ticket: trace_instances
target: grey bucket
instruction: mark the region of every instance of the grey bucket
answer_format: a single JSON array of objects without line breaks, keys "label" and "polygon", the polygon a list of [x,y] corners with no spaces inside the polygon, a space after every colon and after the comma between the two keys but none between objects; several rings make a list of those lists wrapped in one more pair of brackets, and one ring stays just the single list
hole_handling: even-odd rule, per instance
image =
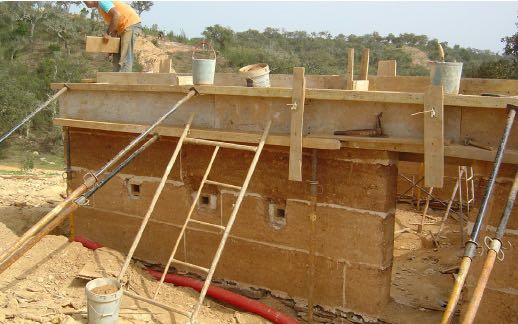
[{"label": "grey bucket", "polygon": [[463,63],[457,62],[430,62],[431,72],[430,70],[431,83],[434,85],[442,85],[444,90],[444,94],[458,94],[459,90]]},{"label": "grey bucket", "polygon": [[[85,287],[85,291],[87,299],[88,324],[113,324],[118,322],[119,313],[121,300],[123,292],[120,282],[113,278],[98,278],[88,282]],[[103,295],[104,294],[96,294],[91,291],[98,287],[104,286],[105,285],[112,285],[118,288],[118,289],[115,293]]]},{"label": "grey bucket", "polygon": [[[214,80],[216,63],[216,54],[212,46],[206,42],[202,42],[193,48],[192,61],[192,67],[193,85],[210,85],[214,84]],[[207,45],[207,50],[215,57],[212,59],[196,58],[197,49],[200,49],[200,44],[203,51]]]},{"label": "grey bucket", "polygon": [[264,88],[270,87],[270,83],[269,74],[270,70],[268,65],[264,63],[257,63],[259,64],[254,64],[243,67],[239,70],[240,75],[244,77],[246,81],[247,87],[251,87]]}]

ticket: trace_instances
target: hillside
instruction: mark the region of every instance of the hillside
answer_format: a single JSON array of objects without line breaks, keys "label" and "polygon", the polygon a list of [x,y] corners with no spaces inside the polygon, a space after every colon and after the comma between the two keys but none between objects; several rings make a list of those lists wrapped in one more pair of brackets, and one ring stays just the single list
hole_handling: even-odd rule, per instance
[{"label": "hillside", "polygon": [[[111,71],[111,64],[103,54],[84,53],[86,35],[101,35],[105,27],[97,13],[83,8],[77,15],[69,12],[70,2],[0,2],[0,115],[0,132],[4,132],[51,95],[50,82],[77,82],[84,78],[94,77],[97,71]],[[262,31],[252,30],[236,32],[229,28],[218,25],[206,27],[203,37],[211,41],[218,54],[217,72],[234,72],[244,65],[261,62],[268,63],[273,73],[291,73],[294,66],[305,66],[307,74],[344,74],[347,47],[354,47],[359,54],[364,46],[371,49],[370,72],[375,73],[378,60],[397,59],[399,75],[428,75],[427,61],[437,59],[437,39],[430,39],[424,35],[407,34],[382,36],[375,32],[367,35],[341,35],[333,36],[326,32],[310,33],[303,31],[290,31],[268,28]],[[190,73],[192,48],[202,38],[188,38],[183,34],[161,31],[154,24],[151,28],[145,27],[136,44],[137,63],[134,67],[135,71],[157,72],[161,58],[172,57],[175,72]],[[60,155],[61,130],[52,126],[52,119],[58,110],[55,104],[38,115],[13,138],[0,148],[0,159],[7,155],[28,165],[33,158],[19,153],[19,148],[29,151]],[[511,60],[488,51],[451,46],[442,41],[447,60],[464,61],[464,77],[510,77],[513,70]],[[356,68],[360,65],[360,55],[356,55]],[[10,142],[11,151],[5,152]],[[166,36],[159,38],[160,33]]]}]

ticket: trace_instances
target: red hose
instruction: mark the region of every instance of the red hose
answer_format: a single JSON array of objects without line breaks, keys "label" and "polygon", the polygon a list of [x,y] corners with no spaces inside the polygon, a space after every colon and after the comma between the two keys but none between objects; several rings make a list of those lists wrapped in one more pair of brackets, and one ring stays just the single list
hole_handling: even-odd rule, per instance
[{"label": "red hose", "polygon": [[[234,306],[244,311],[256,314],[274,323],[285,324],[299,324],[299,321],[264,304],[221,288],[210,285],[206,295],[218,300]],[[204,283],[201,281],[187,277],[171,274],[167,274],[164,281],[178,286],[189,287],[200,292]],[[103,247],[104,246],[83,236],[76,236],[74,240],[81,243],[86,248],[93,250]],[[147,271],[158,281],[163,273],[149,269]]]},{"label": "red hose", "polygon": [[[234,306],[245,311],[256,314],[274,323],[287,324],[298,324],[299,321],[264,304],[221,288],[210,285],[206,295],[218,300]],[[203,282],[195,279],[173,274],[167,274],[164,281],[179,286],[190,287],[200,292],[203,286]],[[148,272],[155,278],[159,280],[162,274],[163,273],[148,269]]]},{"label": "red hose", "polygon": [[103,247],[103,245],[88,239],[85,237],[80,235],[74,237],[74,241],[79,242],[85,247],[91,250],[95,250],[99,248]]}]

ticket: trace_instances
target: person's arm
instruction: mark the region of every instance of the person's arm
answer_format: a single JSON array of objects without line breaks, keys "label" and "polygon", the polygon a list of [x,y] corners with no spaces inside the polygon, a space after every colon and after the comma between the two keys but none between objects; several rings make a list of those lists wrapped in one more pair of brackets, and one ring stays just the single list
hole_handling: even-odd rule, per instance
[{"label": "person's arm", "polygon": [[117,7],[114,7],[110,9],[108,13],[111,17],[112,18],[107,33],[107,35],[112,36],[117,36],[117,35],[115,31],[116,29],[119,24],[120,18],[120,14],[116,8]]},{"label": "person's arm", "polygon": [[104,12],[111,17],[111,20],[108,28],[106,33],[103,35],[103,39],[104,43],[108,42],[110,36],[117,36],[115,31],[117,27],[119,24],[120,18],[120,14],[116,8],[112,1],[99,1],[98,4],[98,8]]}]

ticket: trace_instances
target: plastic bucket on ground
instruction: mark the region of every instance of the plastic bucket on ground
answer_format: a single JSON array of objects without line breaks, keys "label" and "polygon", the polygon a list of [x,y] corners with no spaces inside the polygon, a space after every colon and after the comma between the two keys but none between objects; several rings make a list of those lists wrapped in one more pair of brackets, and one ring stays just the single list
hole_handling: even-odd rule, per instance
[{"label": "plastic bucket on ground", "polygon": [[268,65],[264,63],[257,63],[259,64],[254,64],[243,67],[239,70],[240,75],[242,75],[245,79],[248,87],[254,87],[263,88],[270,87],[270,81],[269,76],[270,70]]},{"label": "plastic bucket on ground", "polygon": [[[86,285],[85,290],[87,298],[87,302],[88,324],[108,324],[117,323],[118,321],[121,299],[123,292],[120,282],[113,278],[98,278],[88,282]],[[93,289],[105,286],[110,285],[116,287],[117,291],[112,293],[105,294],[95,293]]]},{"label": "plastic bucket on ground", "polygon": [[[216,54],[212,46],[206,42],[202,42],[194,47],[192,57],[192,67],[193,85],[210,85],[214,84],[214,80],[216,63]],[[213,56],[213,58],[197,58],[195,55],[201,51],[209,51],[209,56]]]},{"label": "plastic bucket on ground", "polygon": [[459,90],[463,63],[457,62],[430,62],[431,72],[430,70],[431,83],[434,85],[442,85],[444,90],[444,94],[458,94]]}]

